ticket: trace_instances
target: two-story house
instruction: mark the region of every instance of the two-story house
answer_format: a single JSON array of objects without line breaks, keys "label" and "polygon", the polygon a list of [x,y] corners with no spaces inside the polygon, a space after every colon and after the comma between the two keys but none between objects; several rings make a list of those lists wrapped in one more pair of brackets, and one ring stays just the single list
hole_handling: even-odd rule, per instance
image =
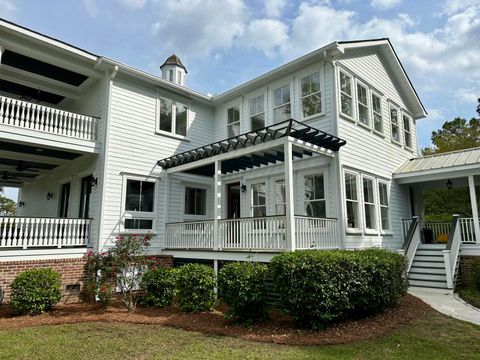
[{"label": "two-story house", "polygon": [[[459,254],[480,255],[480,236],[475,191],[479,149],[425,158],[418,158],[416,123],[427,114],[388,38],[332,43],[219,95],[208,96],[189,89],[187,69],[175,54],[167,59],[156,76],[2,20],[0,26],[0,185],[20,187],[17,217],[0,217],[0,266],[26,260],[32,266],[79,260],[90,247],[98,251],[110,247],[118,235],[129,233],[152,233],[152,253],[178,263],[189,261],[210,261],[216,268],[219,261],[269,261],[276,253],[301,249],[357,249],[375,246],[404,251],[410,260],[412,285],[453,288]],[[470,186],[473,218],[456,219],[452,224],[428,224],[422,220],[422,190],[443,185],[448,181],[455,186]],[[449,237],[448,245],[421,245],[421,230],[427,229]]]}]

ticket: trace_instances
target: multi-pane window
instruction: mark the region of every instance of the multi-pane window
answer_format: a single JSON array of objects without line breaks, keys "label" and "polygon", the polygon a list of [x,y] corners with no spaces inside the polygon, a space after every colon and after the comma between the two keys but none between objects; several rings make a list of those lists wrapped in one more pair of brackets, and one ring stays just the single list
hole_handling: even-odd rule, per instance
[{"label": "multi-pane window", "polygon": [[257,217],[262,217],[266,216],[266,187],[265,183],[258,183],[252,185],[251,190],[251,210],[252,216]]},{"label": "multi-pane window", "polygon": [[341,107],[340,109],[342,113],[350,117],[353,117],[353,108],[352,103],[353,105],[352,94],[352,77],[344,72],[340,71],[340,97]]},{"label": "multi-pane window", "polygon": [[236,105],[235,107],[229,108],[227,111],[227,115],[228,119],[227,120],[228,136],[229,138],[240,134],[240,113],[239,109]]},{"label": "multi-pane window", "polygon": [[188,107],[180,102],[175,102],[171,100],[163,98],[160,98],[159,130],[163,131],[168,132],[179,135],[186,136],[187,132],[188,118]]},{"label": "multi-pane window", "polygon": [[185,187],[185,214],[190,215],[195,215],[206,216],[206,193],[207,193],[206,189],[189,187]]},{"label": "multi-pane window", "polygon": [[305,118],[309,117],[322,112],[321,94],[320,83],[320,75],[318,71],[301,79],[301,96],[303,116]]},{"label": "multi-pane window", "polygon": [[250,99],[250,114],[251,126],[251,130],[259,129],[265,127],[265,122],[264,99],[264,95],[261,95],[254,98]]},{"label": "multi-pane window", "polygon": [[275,211],[276,215],[285,215],[286,213],[286,197],[285,186],[285,182],[282,178],[282,180],[277,180],[275,183],[275,188],[276,192],[275,199]]},{"label": "multi-pane window", "polygon": [[181,71],[177,71],[177,83],[181,85],[182,85],[182,73]]},{"label": "multi-pane window", "polygon": [[290,90],[290,85],[286,85],[273,90],[273,105],[274,119],[274,123],[278,123],[287,120],[291,118],[291,113]]},{"label": "multi-pane window", "polygon": [[398,142],[400,141],[399,124],[398,113],[398,109],[394,107],[390,107],[390,111],[391,131],[391,136],[394,141]]},{"label": "multi-pane window", "polygon": [[363,177],[363,199],[364,205],[365,227],[366,229],[371,230],[376,229],[375,203],[374,188],[374,182],[372,178]]},{"label": "multi-pane window", "polygon": [[381,230],[386,231],[390,230],[389,210],[388,187],[386,183],[382,182],[378,182],[379,200],[380,211],[381,223]]},{"label": "multi-pane window", "polygon": [[368,126],[369,124],[369,116],[367,88],[361,84],[357,83],[357,99],[358,121],[363,124]]},{"label": "multi-pane window", "polygon": [[304,201],[305,211],[308,216],[315,217],[326,217],[326,203],[325,198],[324,179],[323,175],[309,175],[304,178],[305,193],[305,197]]},{"label": "multi-pane window", "polygon": [[152,230],[153,226],[154,201],[155,187],[155,183],[148,181],[142,181],[130,179],[127,179],[126,185],[125,206],[125,213],[126,217],[124,220],[124,230]]},{"label": "multi-pane window", "polygon": [[359,229],[359,203],[357,187],[357,181],[358,175],[353,173],[345,172],[345,192],[346,200],[347,222],[347,227],[351,229]]},{"label": "multi-pane window", "polygon": [[173,70],[169,70],[169,81],[172,82],[173,82],[174,78],[174,72]]},{"label": "multi-pane window", "polygon": [[382,113],[381,98],[375,94],[373,92],[372,95],[372,102],[373,122],[374,130],[379,132],[383,132],[383,122]]},{"label": "multi-pane window", "polygon": [[406,147],[408,148],[412,148],[412,143],[411,126],[411,122],[410,117],[404,114],[403,115],[403,122],[404,138],[404,142]]},{"label": "multi-pane window", "polygon": [[138,219],[128,218],[124,220],[124,229],[129,230],[152,230],[153,226],[153,219]]}]

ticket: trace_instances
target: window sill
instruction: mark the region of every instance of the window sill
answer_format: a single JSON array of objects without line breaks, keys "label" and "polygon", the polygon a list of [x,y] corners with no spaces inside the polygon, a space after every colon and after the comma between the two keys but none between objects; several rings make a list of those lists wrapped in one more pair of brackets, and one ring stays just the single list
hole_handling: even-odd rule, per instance
[{"label": "window sill", "polygon": [[348,235],[362,235],[363,233],[363,231],[359,229],[357,229],[347,228],[346,233]]},{"label": "window sill", "polygon": [[394,236],[394,233],[391,231],[381,231],[380,234],[382,236],[390,236],[388,237]]},{"label": "window sill", "polygon": [[400,144],[402,143],[393,139],[391,139],[391,142],[396,145],[402,148],[403,148],[402,144]]},{"label": "window sill", "polygon": [[357,122],[358,126],[362,127],[371,132],[372,132],[372,130],[370,126],[359,121]]},{"label": "window sill", "polygon": [[155,133],[157,135],[165,136],[173,139],[178,140],[185,142],[190,142],[190,141],[186,136],[180,135],[175,134],[161,130],[156,130]]},{"label": "window sill", "polygon": [[311,122],[321,117],[324,117],[326,114],[325,110],[324,112],[322,112],[308,116],[309,117],[303,117],[303,114],[302,117],[302,121],[305,122]]},{"label": "window sill", "polygon": [[356,122],[354,118],[348,115],[341,112],[339,114],[340,117],[353,123],[357,123]]},{"label": "window sill", "polygon": [[374,134],[383,138],[385,138],[387,137],[383,134],[384,133],[377,130],[373,130],[373,132]]},{"label": "window sill", "polygon": [[375,229],[365,229],[365,235],[371,235],[375,236],[379,234],[379,232]]}]

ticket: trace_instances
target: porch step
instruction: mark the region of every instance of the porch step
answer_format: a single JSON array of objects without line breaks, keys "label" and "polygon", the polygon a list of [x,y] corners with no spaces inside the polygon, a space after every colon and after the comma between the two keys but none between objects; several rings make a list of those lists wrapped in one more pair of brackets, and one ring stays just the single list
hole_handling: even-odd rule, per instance
[{"label": "porch step", "polygon": [[443,261],[438,262],[426,261],[417,261],[415,258],[412,264],[412,268],[415,267],[420,267],[437,268],[441,268],[445,269],[445,265]]},{"label": "porch step", "polygon": [[426,287],[437,288],[446,289],[447,285],[446,281],[439,281],[425,280],[421,280],[409,279],[409,282],[410,286],[422,287]]},{"label": "porch step", "polygon": [[446,284],[446,276],[445,271],[443,274],[427,273],[419,272],[415,272],[411,271],[408,276],[408,279],[411,280],[434,281],[432,282],[445,282]]},{"label": "porch step", "polygon": [[425,244],[421,243],[420,245],[419,243],[417,250],[442,250],[446,249],[446,244]]},{"label": "porch step", "polygon": [[443,258],[443,254],[442,249],[418,249],[416,253],[417,256],[442,256]]},{"label": "porch step", "polygon": [[439,267],[417,266],[416,267],[412,266],[410,270],[410,273],[417,273],[430,274],[434,274],[445,275],[445,268],[443,267],[439,268]]},{"label": "porch step", "polygon": [[434,262],[439,262],[444,263],[444,259],[442,255],[431,255],[425,256],[419,255],[415,255],[414,260],[414,261],[419,262],[429,262],[427,263]]}]

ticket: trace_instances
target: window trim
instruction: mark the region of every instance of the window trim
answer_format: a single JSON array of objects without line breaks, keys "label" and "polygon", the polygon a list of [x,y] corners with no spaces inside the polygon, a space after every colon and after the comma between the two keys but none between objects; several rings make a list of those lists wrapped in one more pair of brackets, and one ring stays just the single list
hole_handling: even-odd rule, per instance
[{"label": "window trim", "polygon": [[[300,110],[299,118],[303,121],[307,121],[315,118],[321,116],[325,116],[326,113],[325,108],[325,101],[324,78],[324,74],[323,69],[311,69],[313,70],[303,72],[303,73],[298,75],[298,87],[297,85],[299,100],[299,112]],[[307,116],[304,116],[303,109],[303,99],[306,97],[311,96],[318,93],[320,91],[321,103],[321,112]],[[311,76],[316,73],[320,74],[319,75],[320,83],[320,89],[318,92],[307,94],[309,95],[302,96],[301,82],[303,78]]]},{"label": "window trim", "polygon": [[302,204],[302,213],[306,216],[308,216],[306,210],[305,203],[306,205],[305,192],[306,189],[305,184],[305,177],[321,176],[323,177],[324,197],[323,199],[315,199],[314,202],[317,201],[323,201],[325,204],[325,217],[323,218],[328,218],[328,212],[329,214],[328,207],[329,200],[328,197],[328,185],[327,172],[325,171],[309,171],[311,172],[306,172],[302,174],[303,186],[301,197],[302,197],[301,206]]},{"label": "window trim", "polygon": [[[251,217],[255,217],[254,214],[254,207],[265,207],[265,216],[268,216],[268,206],[269,202],[268,197],[268,181],[266,180],[261,181],[257,180],[250,183],[249,184],[249,204],[248,202],[249,209],[249,213]],[[265,205],[253,205],[253,187],[256,185],[260,185],[258,184],[263,184],[265,187]]]},{"label": "window trim", "polygon": [[[229,138],[229,127],[233,125],[238,124],[239,128],[239,134],[241,134],[241,106],[238,104],[229,106],[226,107],[226,111],[227,117],[226,115],[227,134],[227,138]],[[230,123],[227,121],[229,121],[228,114],[230,109],[232,109],[233,108],[237,108],[238,110],[239,116],[238,121]]]},{"label": "window trim", "polygon": [[[390,134],[391,142],[399,146],[402,146],[402,131],[400,119],[401,114],[400,107],[392,102],[390,100],[389,105],[389,118]],[[391,112],[392,108],[396,109],[397,111],[397,123],[399,138],[399,140],[395,140],[393,137],[392,124]]]},{"label": "window trim", "polygon": [[[377,197],[378,197],[376,188],[378,185],[375,177],[365,174],[361,174],[362,197],[362,201],[363,209],[362,207],[363,217],[363,228],[366,234],[378,234],[378,212]],[[373,203],[365,201],[365,196],[364,192],[363,183],[364,179],[369,179],[372,183],[373,199]],[[374,208],[373,214],[374,218],[374,228],[368,228],[367,225],[366,216],[365,205],[373,206]]]},{"label": "window trim", "polygon": [[[412,151],[413,151],[414,146],[413,145],[413,135],[412,128],[413,118],[402,108],[401,114],[402,118],[403,141],[403,146],[404,144],[405,149]],[[408,118],[409,127],[409,131],[406,131],[404,124],[404,117]],[[405,133],[408,133],[410,136],[410,142],[411,142],[410,146],[407,146]]]},{"label": "window trim", "polygon": [[[377,179],[377,188],[378,196],[377,194],[378,204],[378,221],[380,233],[383,235],[388,235],[393,234],[391,216],[391,212],[390,191],[390,181],[383,180],[381,179]],[[387,230],[383,229],[381,215],[381,208],[386,206],[381,205],[380,200],[380,184],[384,184],[385,185],[387,190],[388,212],[388,220],[390,229]]]},{"label": "window trim", "polygon": [[[252,117],[262,114],[264,115],[264,126],[267,126],[267,97],[264,91],[251,96],[248,99],[247,105],[248,107],[248,123],[249,131],[252,131]],[[251,102],[254,98],[255,99],[260,97],[263,96],[263,112],[255,113],[256,114],[251,114]]]},{"label": "window trim", "polygon": [[[181,207],[183,219],[186,220],[201,220],[209,218],[209,206],[208,208],[209,202],[209,186],[204,184],[188,182],[182,182],[181,186],[182,186],[181,196],[182,207]],[[186,211],[185,206],[186,188],[192,188],[205,190],[205,215],[187,214]]]},{"label": "window trim", "polygon": [[[371,112],[372,129],[374,133],[383,137],[385,137],[385,124],[383,112],[383,95],[372,89],[370,89]],[[373,104],[373,96],[376,96],[380,101],[380,113],[375,112]],[[375,128],[375,114],[380,115],[381,121],[381,125],[382,130],[380,131]]]},{"label": "window trim", "polygon": [[[347,234],[359,234],[363,233],[363,224],[362,217],[363,219],[362,202],[362,198],[360,193],[359,195],[359,182],[361,177],[359,172],[354,171],[345,169],[343,172],[343,181],[342,186],[344,194],[344,200],[345,222],[345,228]],[[356,180],[356,187],[357,199],[355,202],[357,203],[358,221],[358,227],[354,228],[349,227],[348,225],[347,212],[348,214],[347,207],[347,202],[352,200],[347,199],[346,189],[345,188],[346,174],[354,175]]]},{"label": "window trim", "polygon": [[[155,133],[161,135],[169,137],[180,140],[188,140],[189,131],[190,125],[190,104],[186,101],[178,100],[174,98],[166,96],[162,94],[158,94],[156,101],[156,124]],[[170,132],[160,129],[161,117],[161,99],[168,100],[172,102],[172,123],[171,125],[172,131]],[[187,107],[186,122],[186,135],[176,134],[176,110],[177,102]]]},{"label": "window trim", "polygon": [[[370,113],[371,109],[371,102],[369,98],[370,92],[371,94],[370,87],[363,82],[361,81],[357,78],[355,78],[355,104],[356,106],[354,107],[356,114],[356,121],[360,126],[364,127],[369,130],[373,129],[373,124],[371,121],[371,117]],[[359,100],[358,85],[366,90],[366,96],[367,104],[361,104]],[[365,106],[367,110],[366,115],[367,113],[367,122],[366,124],[360,121],[360,115],[359,106]]]},{"label": "window trim", "polygon": [[[293,108],[292,103],[292,87],[290,82],[285,84],[277,86],[274,87],[271,93],[272,93],[272,124],[276,124],[277,123],[275,117],[275,111],[278,107],[279,108],[283,107],[289,104],[290,106],[290,118],[294,117],[293,116],[292,112]],[[289,102],[283,103],[279,105],[275,106],[275,91],[283,88],[287,87],[289,92]]]},{"label": "window trim", "polygon": [[[343,68],[339,67],[338,70],[338,114],[343,117],[353,122],[355,122],[355,107],[354,100],[356,95],[355,94],[355,90],[353,84],[355,83],[355,79],[354,77],[350,72]],[[349,115],[345,113],[343,113],[342,109],[342,105],[341,98],[342,94],[344,94],[349,97],[351,98],[352,104],[352,115]],[[350,83],[351,95],[345,94],[347,93],[342,92],[341,87],[341,73],[343,73],[349,77],[350,79]]]}]

